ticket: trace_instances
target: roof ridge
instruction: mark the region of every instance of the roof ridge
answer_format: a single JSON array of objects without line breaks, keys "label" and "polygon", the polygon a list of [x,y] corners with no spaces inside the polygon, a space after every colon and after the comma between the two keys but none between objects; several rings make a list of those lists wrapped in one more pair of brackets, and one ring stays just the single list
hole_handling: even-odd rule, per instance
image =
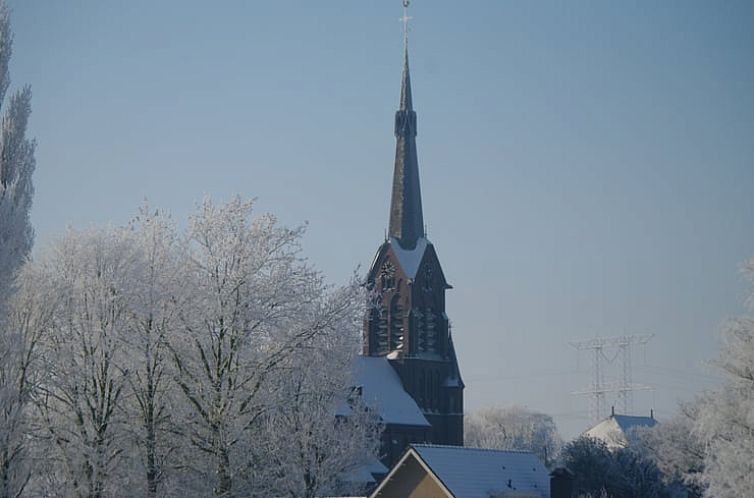
[{"label": "roof ridge", "polygon": [[413,443],[409,446],[416,448],[438,448],[445,449],[464,450],[500,453],[534,454],[531,450],[509,449],[505,449],[483,448],[462,446],[425,443]]}]

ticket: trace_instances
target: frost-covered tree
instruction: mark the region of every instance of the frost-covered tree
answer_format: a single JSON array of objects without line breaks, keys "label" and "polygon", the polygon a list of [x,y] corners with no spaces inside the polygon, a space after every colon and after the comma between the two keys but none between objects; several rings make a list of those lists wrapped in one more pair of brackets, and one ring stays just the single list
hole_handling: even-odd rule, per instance
[{"label": "frost-covered tree", "polygon": [[702,396],[691,401],[680,404],[678,413],[670,419],[651,427],[642,427],[634,430],[635,440],[634,448],[652,459],[662,473],[664,482],[676,495],[691,498],[700,498],[703,494],[703,486],[700,481],[705,453],[705,448],[703,443],[693,430],[698,417],[699,408],[706,402]]},{"label": "frost-covered tree", "polygon": [[170,490],[171,460],[178,446],[172,413],[176,405],[168,342],[169,337],[176,329],[184,297],[181,267],[184,262],[181,244],[170,218],[158,210],[151,210],[145,205],[127,229],[118,233],[131,240],[137,252],[137,259],[133,267],[132,287],[127,290],[130,305],[126,315],[123,338],[123,363],[119,368],[128,371],[126,394],[122,409],[128,421],[127,427],[136,455],[132,455],[131,462],[134,472],[131,482],[138,483],[132,491],[134,495],[148,497],[167,496]]},{"label": "frost-covered tree", "polygon": [[615,468],[612,461],[612,456],[607,446],[603,441],[585,437],[581,437],[564,445],[561,452],[560,457],[562,464],[574,474],[574,494],[577,496],[581,495],[598,496],[607,491],[608,485],[616,479],[614,472]]},{"label": "frost-covered tree", "polygon": [[[718,498],[735,498],[754,495],[754,316],[742,316],[730,321],[723,329],[721,350],[717,363],[726,378],[722,387],[712,393],[699,408],[696,431],[706,446],[703,476],[704,482],[707,486],[707,496]],[[754,258],[745,265],[744,271],[748,278],[754,280]],[[754,296],[749,304],[754,309]]]},{"label": "frost-covered tree", "polygon": [[615,478],[612,484],[614,498],[670,498],[671,490],[667,487],[657,466],[653,461],[640,453],[630,448],[622,448],[612,453]]},{"label": "frost-covered tree", "polygon": [[[31,292],[25,284],[13,297],[7,309],[6,333],[0,333],[0,498],[16,498],[22,495],[28,484],[34,470],[30,420],[32,394],[38,386],[42,375],[41,361],[39,347],[43,333],[52,321],[52,310],[58,295],[51,292],[43,293]],[[39,276],[24,268],[21,273],[21,279],[30,284],[36,283]]]},{"label": "frost-covered tree", "polygon": [[503,408],[488,408],[471,414],[465,418],[465,446],[496,449],[514,449],[531,451],[541,458],[548,465],[558,452],[562,443],[555,424],[551,416],[533,411],[517,406]]},{"label": "frost-covered tree", "polygon": [[37,275],[37,294],[55,294],[56,300],[49,304],[53,317],[39,346],[46,361],[42,367],[46,373],[35,396],[42,429],[38,435],[45,443],[46,471],[38,483],[46,495],[85,498],[100,498],[114,495],[121,483],[117,478],[125,469],[125,421],[121,410],[124,393],[127,389],[129,373],[126,365],[123,339],[130,310],[134,307],[130,290],[136,288],[135,269],[140,263],[138,249],[130,238],[123,236],[122,230],[95,230],[80,232],[71,230],[31,267]]},{"label": "frost-covered tree", "polygon": [[574,474],[574,492],[576,496],[588,496],[593,497],[606,496],[610,498],[670,498],[671,494],[662,479],[662,474],[652,460],[630,448],[622,448],[611,452],[604,441],[585,437],[581,437],[564,445],[561,455],[562,463]]},{"label": "frost-covered tree", "polygon": [[[311,495],[337,489],[342,477],[375,454],[379,428],[369,412],[361,408],[357,396],[347,404],[362,298],[356,285],[328,289],[320,276],[299,254],[300,231],[280,227],[272,216],[250,217],[251,204],[237,199],[223,206],[206,201],[191,219],[185,235],[177,232],[168,217],[145,208],[128,227],[70,231],[25,266],[11,309],[11,322],[23,336],[16,358],[25,358],[32,401],[34,432],[24,425],[2,440],[25,455],[31,448],[42,465],[32,474],[27,466],[16,464],[7,479],[39,496],[88,498],[160,496],[205,497]],[[346,407],[352,412],[344,419],[335,415]]]},{"label": "frost-covered tree", "polygon": [[9,10],[4,1],[0,1],[0,105],[5,105],[0,134],[0,315],[12,289],[15,277],[31,248],[33,240],[33,230],[28,217],[32,202],[33,190],[31,177],[35,167],[35,142],[26,138],[26,128],[31,109],[31,91],[28,86],[15,93],[6,101],[5,97],[10,84],[8,67],[12,50],[12,35]]},{"label": "frost-covered tree", "polygon": [[14,291],[16,278],[32,246],[33,232],[29,219],[33,190],[31,178],[35,165],[34,153],[35,143],[26,138],[26,128],[31,109],[31,91],[27,86],[6,99],[10,81],[8,66],[12,51],[12,35],[9,10],[4,1],[0,1],[0,107],[4,107],[0,136],[0,498],[18,497],[25,489],[31,472],[26,434],[27,428],[25,412],[33,381],[34,336],[33,325],[39,318],[38,314],[27,315],[13,313],[9,308],[9,302]]},{"label": "frost-covered tree", "polygon": [[354,479],[376,461],[379,450],[381,426],[378,417],[364,406],[361,398],[354,390],[350,372],[355,361],[358,329],[364,302],[358,286],[352,285],[331,296],[335,301],[350,304],[341,308],[343,313],[329,328],[298,347],[281,367],[276,376],[277,401],[265,418],[266,427],[263,450],[269,460],[269,481],[272,487],[267,495],[295,498],[313,498],[323,496],[335,496],[354,491]]},{"label": "frost-covered tree", "polygon": [[34,376],[33,394],[36,431],[32,435],[44,464],[32,483],[35,492],[48,496],[83,497],[92,498],[112,495],[116,489],[119,496],[164,496],[165,459],[174,447],[169,412],[171,365],[167,358],[166,337],[175,318],[180,294],[178,251],[174,229],[163,217],[144,209],[129,227],[70,231],[24,269],[17,296],[12,303],[12,323],[25,334],[27,349],[34,349],[35,355],[24,355]]},{"label": "frost-covered tree", "polygon": [[258,469],[269,462],[256,462],[256,453],[249,450],[263,431],[265,416],[277,402],[277,395],[271,388],[275,374],[285,367],[285,362],[307,341],[338,326],[351,309],[351,301],[339,299],[325,289],[322,277],[301,258],[299,245],[301,230],[282,228],[270,214],[251,219],[251,203],[236,199],[221,207],[207,200],[190,220],[185,268],[187,297],[180,318],[182,324],[170,340],[176,381],[184,397],[187,410],[179,425],[196,457],[184,459],[185,467],[203,478],[195,484],[208,486],[204,493],[224,498],[249,495],[264,486]]}]

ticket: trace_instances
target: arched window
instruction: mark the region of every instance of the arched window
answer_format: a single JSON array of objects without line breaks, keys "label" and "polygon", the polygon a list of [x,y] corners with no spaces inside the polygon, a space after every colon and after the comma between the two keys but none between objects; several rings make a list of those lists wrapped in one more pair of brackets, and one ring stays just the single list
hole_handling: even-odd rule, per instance
[{"label": "arched window", "polygon": [[437,325],[435,313],[431,307],[427,307],[424,311],[423,317],[424,319],[424,328],[423,326],[424,338],[423,351],[434,352],[436,351],[437,335]]},{"label": "arched window", "polygon": [[371,319],[373,324],[375,324],[374,337],[374,346],[379,353],[384,353],[388,352],[388,319],[387,312],[381,305],[377,305],[372,311],[372,315]]},{"label": "arched window", "polygon": [[402,350],[404,347],[404,341],[405,337],[404,330],[404,311],[402,307],[399,294],[395,294],[391,300],[390,315],[391,313],[390,324],[390,351]]}]

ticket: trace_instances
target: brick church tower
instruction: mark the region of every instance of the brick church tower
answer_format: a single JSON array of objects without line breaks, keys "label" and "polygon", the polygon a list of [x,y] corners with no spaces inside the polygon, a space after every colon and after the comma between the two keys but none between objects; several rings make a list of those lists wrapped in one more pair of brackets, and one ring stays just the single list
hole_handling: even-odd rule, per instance
[{"label": "brick church tower", "polygon": [[[445,277],[433,244],[427,239],[424,228],[416,144],[417,118],[413,109],[407,43],[405,44],[399,108],[395,116],[396,149],[390,210],[388,237],[378,250],[367,276],[367,286],[375,295],[365,317],[363,352],[364,357],[385,357],[399,377],[405,392],[413,398],[430,427],[418,437],[424,441],[416,441],[417,435],[400,438],[405,442],[425,442],[449,445],[463,445],[463,383],[461,379],[445,308],[445,291],[451,288]],[[392,434],[393,443],[399,437]]]}]

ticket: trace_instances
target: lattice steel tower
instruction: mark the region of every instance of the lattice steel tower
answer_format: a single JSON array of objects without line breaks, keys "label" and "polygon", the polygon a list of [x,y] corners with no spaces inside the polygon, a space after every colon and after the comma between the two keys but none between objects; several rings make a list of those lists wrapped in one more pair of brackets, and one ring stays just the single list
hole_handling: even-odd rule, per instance
[{"label": "lattice steel tower", "polygon": [[[632,380],[632,357],[631,350],[634,345],[645,345],[655,334],[646,335],[632,335],[604,338],[600,337],[582,341],[568,343],[579,351],[591,351],[591,357],[593,380],[589,387],[572,393],[579,395],[585,395],[589,397],[589,415],[593,422],[601,421],[606,415],[606,394],[611,393],[617,393],[618,403],[624,414],[633,414],[633,391],[650,390],[652,386],[634,384]],[[605,363],[610,364],[620,357],[621,373],[619,380],[605,381]]]}]

